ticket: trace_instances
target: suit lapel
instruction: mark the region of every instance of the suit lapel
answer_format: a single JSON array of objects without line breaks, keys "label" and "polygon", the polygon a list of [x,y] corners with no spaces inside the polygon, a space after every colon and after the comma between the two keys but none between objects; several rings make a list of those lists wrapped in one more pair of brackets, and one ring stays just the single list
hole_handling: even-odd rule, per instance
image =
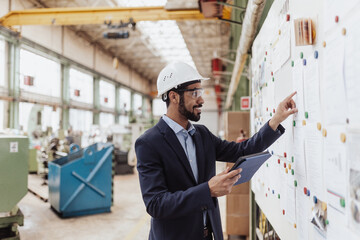
[{"label": "suit lapel", "polygon": [[200,133],[199,134],[198,130],[194,133],[193,138],[196,148],[196,153],[198,169],[199,179],[199,183],[201,183],[205,181],[205,169],[206,165],[204,151],[203,145]]},{"label": "suit lapel", "polygon": [[183,148],[180,143],[173,130],[161,119],[160,120],[158,124],[160,130],[164,135],[165,139],[176,154],[181,163],[184,167],[189,176],[196,185],[196,181],[191,168],[190,164],[184,151]]}]

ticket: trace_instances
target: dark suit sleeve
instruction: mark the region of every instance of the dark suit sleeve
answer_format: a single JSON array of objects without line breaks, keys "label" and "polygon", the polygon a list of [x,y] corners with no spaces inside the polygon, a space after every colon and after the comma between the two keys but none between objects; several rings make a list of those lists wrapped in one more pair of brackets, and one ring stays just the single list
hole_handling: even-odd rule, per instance
[{"label": "dark suit sleeve", "polygon": [[272,144],[283,134],[285,130],[281,124],[275,131],[270,127],[268,121],[259,131],[250,138],[242,142],[238,143],[233,142],[229,142],[225,140],[222,140],[209,132],[211,135],[212,139],[215,144],[216,150],[216,160],[220,161],[231,162],[235,162],[238,157],[255,153],[261,152],[268,148]]},{"label": "dark suit sleeve", "polygon": [[135,144],[135,149],[138,163],[137,167],[139,174],[140,185],[147,211],[153,218],[166,219],[177,218],[188,215],[195,212],[201,212],[207,209],[213,209],[215,206],[211,196],[209,187],[207,182],[199,184],[184,191],[178,191],[172,193],[168,191],[163,167],[158,154],[146,140],[139,138]]}]

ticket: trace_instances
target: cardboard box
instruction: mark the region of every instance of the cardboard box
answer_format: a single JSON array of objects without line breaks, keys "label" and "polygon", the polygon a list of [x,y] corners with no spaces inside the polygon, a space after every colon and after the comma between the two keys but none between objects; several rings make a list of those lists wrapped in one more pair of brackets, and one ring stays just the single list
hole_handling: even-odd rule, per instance
[{"label": "cardboard box", "polygon": [[235,141],[240,134],[240,130],[243,129],[246,133],[246,138],[250,137],[249,136],[250,124],[250,116],[249,112],[225,112],[224,115],[224,127],[225,139],[229,141]]},{"label": "cardboard box", "polygon": [[241,216],[231,215],[227,215],[226,218],[226,233],[229,235],[239,235],[248,236],[249,234],[249,216]]},{"label": "cardboard box", "polygon": [[236,194],[232,195],[227,195],[226,198],[226,230],[228,235],[242,235],[249,236],[249,220],[250,208],[249,201],[250,203],[250,198],[249,194]]},{"label": "cardboard box", "polygon": [[228,195],[243,194],[247,194],[247,196],[250,192],[250,182],[245,182],[247,183],[244,183],[237,185],[233,187],[231,193]]},{"label": "cardboard box", "polygon": [[244,215],[248,216],[249,214],[249,194],[235,194],[233,195],[227,195],[226,198],[226,209],[227,215],[239,215],[244,216]]},{"label": "cardboard box", "polygon": [[[249,191],[250,187],[248,182],[237,186],[233,187],[231,194],[227,195],[226,204],[226,230],[228,235],[238,235],[249,236]],[[240,134],[240,130],[243,129],[246,133],[246,138],[250,137],[249,136],[250,124],[250,116],[249,112],[226,112],[224,116],[224,125],[225,139],[229,141],[236,141]],[[228,163],[228,167],[232,165],[232,163]]]}]

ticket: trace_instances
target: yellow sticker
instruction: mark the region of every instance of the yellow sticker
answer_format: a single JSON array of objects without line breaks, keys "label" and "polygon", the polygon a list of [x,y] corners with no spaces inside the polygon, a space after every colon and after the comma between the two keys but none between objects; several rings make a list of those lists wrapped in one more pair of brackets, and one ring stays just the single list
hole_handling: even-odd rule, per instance
[{"label": "yellow sticker", "polygon": [[345,143],[346,141],[346,137],[345,133],[341,133],[340,137],[341,141],[341,142]]},{"label": "yellow sticker", "polygon": [[326,129],[323,129],[322,132],[323,137],[326,137],[327,136],[327,132]]}]

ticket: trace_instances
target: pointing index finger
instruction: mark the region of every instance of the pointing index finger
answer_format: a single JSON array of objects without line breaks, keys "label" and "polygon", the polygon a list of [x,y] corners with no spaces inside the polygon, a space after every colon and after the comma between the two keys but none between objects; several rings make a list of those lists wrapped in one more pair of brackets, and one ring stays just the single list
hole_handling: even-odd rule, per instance
[{"label": "pointing index finger", "polygon": [[296,91],[292,93],[285,99],[287,101],[291,99],[297,92]]}]

